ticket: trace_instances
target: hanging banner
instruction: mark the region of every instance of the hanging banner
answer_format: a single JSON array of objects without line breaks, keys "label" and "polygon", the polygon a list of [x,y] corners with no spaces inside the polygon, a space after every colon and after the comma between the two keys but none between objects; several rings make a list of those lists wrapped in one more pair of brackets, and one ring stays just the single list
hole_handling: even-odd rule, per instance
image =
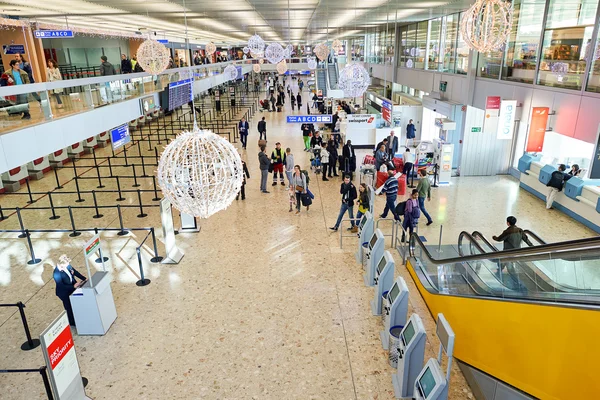
[{"label": "hanging banner", "polygon": [[547,125],[549,109],[548,107],[533,107],[527,142],[526,152],[538,152],[542,151]]},{"label": "hanging banner", "polygon": [[498,124],[497,138],[501,140],[509,140],[513,138],[515,117],[517,102],[516,100],[505,100],[501,102],[499,119]]},{"label": "hanging banner", "polygon": [[501,102],[501,96],[488,96],[486,99],[486,104],[484,124],[483,129],[483,133],[492,134],[496,134],[498,127],[498,121]]},{"label": "hanging banner", "polygon": [[85,392],[79,367],[71,331],[66,311],[63,311],[61,315],[44,330],[40,337],[41,342],[49,376],[56,399],[63,400],[74,400],[87,399]]}]

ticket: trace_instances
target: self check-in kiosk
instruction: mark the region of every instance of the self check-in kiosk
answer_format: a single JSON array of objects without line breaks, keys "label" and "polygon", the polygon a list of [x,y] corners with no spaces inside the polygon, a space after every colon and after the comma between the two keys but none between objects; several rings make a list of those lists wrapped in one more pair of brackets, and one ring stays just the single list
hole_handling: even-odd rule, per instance
[{"label": "self check-in kiosk", "polygon": [[374,224],[373,215],[371,212],[367,211],[362,217],[358,225],[359,230],[357,235],[359,239],[358,244],[358,249],[355,255],[356,259],[358,263],[362,263],[363,257],[363,243],[367,242],[372,236],[374,231]]},{"label": "self check-in kiosk", "polygon": [[380,338],[384,349],[388,351],[388,345],[389,339],[388,332],[392,326],[406,326],[408,309],[408,289],[406,283],[402,277],[398,277],[396,281],[390,289],[386,297],[385,306],[382,312],[384,320],[384,328],[380,333]]},{"label": "self check-in kiosk", "polygon": [[420,318],[417,314],[413,314],[401,332],[398,341],[398,369],[392,376],[393,385],[396,398],[412,398],[413,394],[415,382],[423,366],[426,338],[426,331]]},{"label": "self check-in kiosk", "polygon": [[371,302],[371,307],[373,315],[381,315],[382,311],[383,293],[388,292],[394,283],[395,263],[391,254],[389,251],[385,251],[384,253],[377,263],[377,267],[375,273],[375,291],[373,300]]},{"label": "self check-in kiosk", "polygon": [[373,234],[369,240],[367,248],[368,253],[367,258],[366,270],[364,275],[364,279],[365,285],[370,286],[375,286],[376,267],[377,267],[376,263],[379,261],[383,254],[385,245],[385,239],[383,233],[378,228]]}]

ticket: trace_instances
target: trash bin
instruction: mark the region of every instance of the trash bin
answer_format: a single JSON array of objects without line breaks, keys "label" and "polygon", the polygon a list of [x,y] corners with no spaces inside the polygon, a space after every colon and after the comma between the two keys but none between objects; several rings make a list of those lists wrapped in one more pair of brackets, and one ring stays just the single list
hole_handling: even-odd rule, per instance
[{"label": "trash bin", "polygon": [[385,291],[382,295],[382,300],[381,298],[382,305],[382,309],[381,307],[382,312],[381,314],[384,325],[385,327],[386,319],[389,314],[390,305],[387,298],[388,291]]},{"label": "trash bin", "polygon": [[402,325],[397,325],[390,328],[389,334],[388,357],[390,366],[397,369],[399,357],[398,348],[399,337],[403,327]]},{"label": "trash bin", "polygon": [[363,269],[366,269],[368,258],[369,249],[368,248],[368,242],[364,242],[362,245],[362,265]]}]

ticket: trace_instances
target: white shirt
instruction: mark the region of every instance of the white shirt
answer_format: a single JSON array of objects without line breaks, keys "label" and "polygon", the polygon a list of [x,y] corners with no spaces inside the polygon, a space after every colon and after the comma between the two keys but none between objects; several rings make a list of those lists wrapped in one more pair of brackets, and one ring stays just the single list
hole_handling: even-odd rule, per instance
[{"label": "white shirt", "polygon": [[408,163],[413,163],[414,165],[414,154],[411,152],[404,152],[403,155],[403,161],[405,164]]}]

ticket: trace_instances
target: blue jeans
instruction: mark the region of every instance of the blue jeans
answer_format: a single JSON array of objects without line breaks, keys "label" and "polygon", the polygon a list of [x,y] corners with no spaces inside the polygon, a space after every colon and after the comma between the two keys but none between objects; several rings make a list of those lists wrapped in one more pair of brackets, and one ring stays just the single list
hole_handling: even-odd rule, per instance
[{"label": "blue jeans", "polygon": [[425,208],[425,198],[423,197],[418,197],[418,201],[419,207],[424,216],[427,218],[428,223],[433,221],[431,217]]},{"label": "blue jeans", "polygon": [[356,224],[359,225],[357,224],[361,221],[360,220],[364,214],[361,211],[357,211],[356,218],[356,222],[357,220]]},{"label": "blue jeans", "polygon": [[349,206],[345,203],[342,203],[338,217],[337,221],[334,227],[337,229],[340,225],[344,215],[348,210],[351,221],[351,225],[354,227],[355,225],[353,213],[353,206]]},{"label": "blue jeans", "polygon": [[395,204],[397,197],[397,195],[394,195],[390,196],[386,196],[386,204],[383,212],[381,216],[381,218],[386,218],[388,214],[388,211],[391,211],[394,216],[394,219],[398,221],[400,220],[400,218],[397,214],[395,208],[396,208],[396,204]]}]

